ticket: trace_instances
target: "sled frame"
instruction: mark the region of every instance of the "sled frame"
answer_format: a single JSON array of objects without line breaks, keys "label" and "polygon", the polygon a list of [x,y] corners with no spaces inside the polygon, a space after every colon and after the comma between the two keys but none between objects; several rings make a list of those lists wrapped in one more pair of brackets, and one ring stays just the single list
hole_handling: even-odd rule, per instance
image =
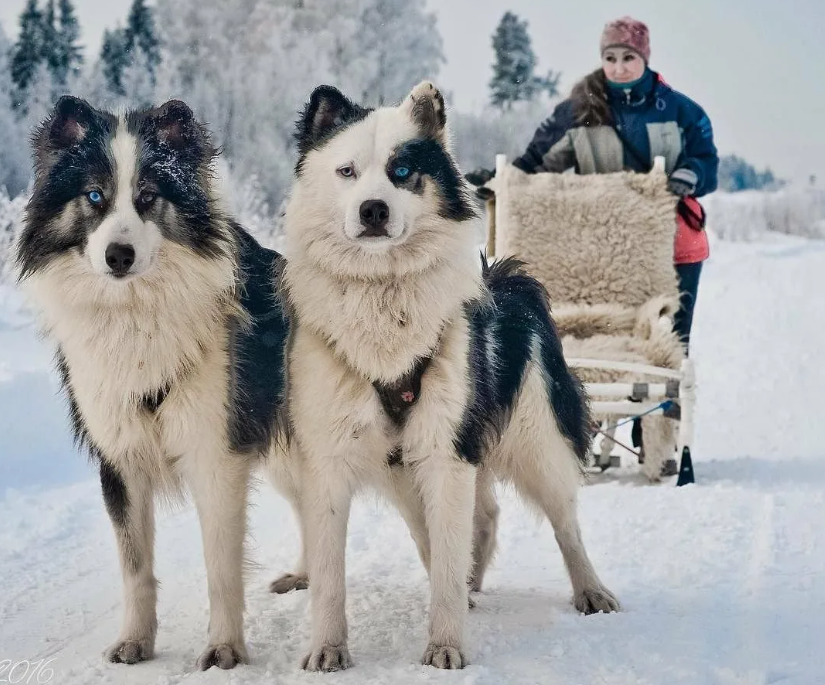
[{"label": "sled frame", "polygon": [[[591,409],[598,414],[613,416],[618,419],[635,417],[660,405],[664,399],[670,399],[677,407],[677,411],[667,413],[669,417],[679,422],[677,454],[680,460],[677,486],[694,482],[691,452],[693,442],[696,393],[695,368],[691,358],[685,357],[679,370],[635,363],[609,360],[568,358],[568,367],[624,371],[630,374],[638,374],[639,381],[615,383],[585,383],[588,394],[610,399],[590,402]],[[494,199],[487,200],[487,229],[486,244],[488,257],[495,257],[496,232],[506,230],[505,211],[508,191],[502,182]],[[505,154],[497,154],[496,159],[496,177],[503,180],[507,159]],[[664,159],[657,158],[653,168],[663,169]],[[648,383],[645,379],[651,376],[662,379],[662,383]],[[610,465],[598,464],[605,468]]]}]

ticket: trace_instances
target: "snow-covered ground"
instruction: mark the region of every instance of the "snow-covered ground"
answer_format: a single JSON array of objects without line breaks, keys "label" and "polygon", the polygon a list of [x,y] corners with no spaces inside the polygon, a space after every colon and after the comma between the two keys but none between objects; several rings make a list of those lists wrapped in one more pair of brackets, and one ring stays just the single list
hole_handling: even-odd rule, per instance
[{"label": "snow-covered ground", "polygon": [[825,326],[825,243],[780,237],[748,245],[717,242],[702,281],[693,348],[701,383],[695,456],[698,484],[684,488],[643,485],[631,468],[582,489],[580,511],[587,547],[604,580],[624,602],[622,614],[579,617],[569,603],[570,589],[549,525],[537,522],[509,493],[503,493],[500,553],[468,622],[468,669],[448,674],[418,665],[425,641],[428,583],[399,516],[379,503],[364,501],[354,508],[349,539],[348,608],[354,669],[324,676],[303,674],[297,666],[309,639],[308,594],[269,595],[267,581],[289,567],[297,549],[296,531],[287,506],[262,484],[251,514],[255,567],[249,573],[246,630],[253,663],[230,672],[194,672],[195,660],[204,643],[208,610],[197,520],[190,506],[161,515],[158,528],[157,575],[161,579],[157,659],[133,667],[105,664],[99,654],[117,635],[122,607],[114,542],[91,469],[73,450],[49,365],[50,352],[36,338],[13,293],[0,293],[0,662],[49,658],[59,685],[101,683],[400,683],[604,685],[814,685],[825,681],[825,531],[825,439],[818,434],[823,414]]}]

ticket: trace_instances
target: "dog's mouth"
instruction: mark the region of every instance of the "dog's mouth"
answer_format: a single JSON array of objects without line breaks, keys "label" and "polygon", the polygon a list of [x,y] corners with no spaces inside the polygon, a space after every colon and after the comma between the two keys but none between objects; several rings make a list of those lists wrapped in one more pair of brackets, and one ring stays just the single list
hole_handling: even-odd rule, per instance
[{"label": "dog's mouth", "polygon": [[371,227],[364,229],[361,233],[357,235],[357,239],[361,240],[365,238],[390,238],[389,234],[385,228],[376,228]]},{"label": "dog's mouth", "polygon": [[380,247],[390,247],[401,243],[405,240],[408,233],[408,229],[405,223],[399,235],[392,235],[384,228],[377,229],[369,228],[362,230],[352,241],[360,245],[379,248]]}]

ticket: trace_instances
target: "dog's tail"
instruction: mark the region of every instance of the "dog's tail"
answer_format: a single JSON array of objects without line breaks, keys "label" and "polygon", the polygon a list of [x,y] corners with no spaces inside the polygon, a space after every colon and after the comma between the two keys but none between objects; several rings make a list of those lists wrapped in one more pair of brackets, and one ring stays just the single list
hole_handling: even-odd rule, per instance
[{"label": "dog's tail", "polygon": [[588,401],[582,383],[569,369],[564,358],[559,334],[551,316],[550,299],[545,286],[527,272],[524,262],[512,256],[490,264],[482,254],[482,272],[484,281],[491,294],[494,305],[502,316],[502,326],[506,328],[504,343],[509,339],[514,344],[525,340],[531,345],[538,344],[541,365],[543,369],[548,399],[555,414],[560,432],[570,443],[580,462],[585,464],[592,439],[591,419]]}]

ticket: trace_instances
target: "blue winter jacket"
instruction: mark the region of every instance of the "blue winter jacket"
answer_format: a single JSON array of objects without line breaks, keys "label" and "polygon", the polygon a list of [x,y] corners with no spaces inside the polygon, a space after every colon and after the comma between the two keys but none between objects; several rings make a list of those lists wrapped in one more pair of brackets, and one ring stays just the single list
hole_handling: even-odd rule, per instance
[{"label": "blue winter jacket", "polygon": [[573,167],[578,174],[607,173],[625,170],[648,172],[656,156],[664,156],[667,174],[695,184],[697,197],[713,192],[717,186],[718,155],[714,144],[711,122],[700,106],[662,81],[657,73],[647,69],[642,79],[631,89],[614,88],[608,85],[600,68],[576,86],[570,98],[559,104],[549,118],[542,123],[524,154],[514,161],[514,165],[527,173],[562,172]]}]

